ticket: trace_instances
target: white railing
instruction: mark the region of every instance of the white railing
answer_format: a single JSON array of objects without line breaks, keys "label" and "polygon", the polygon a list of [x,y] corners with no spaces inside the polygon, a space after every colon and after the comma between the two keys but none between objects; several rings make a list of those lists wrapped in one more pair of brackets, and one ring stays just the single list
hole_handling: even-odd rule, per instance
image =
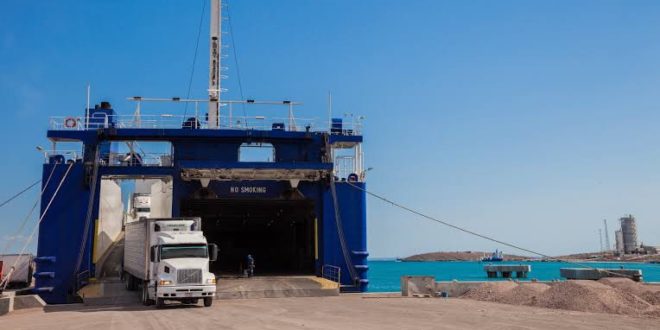
[{"label": "white railing", "polygon": [[[208,129],[208,126],[204,118],[189,116],[164,114],[160,115],[141,115],[139,118],[132,115],[120,115],[91,118],[87,126],[88,129],[108,128],[155,128],[164,129],[191,128]],[[220,129],[234,129],[243,130],[247,129],[264,130],[269,130],[277,128],[272,124],[281,124],[281,129],[288,131],[298,131],[313,130],[319,130],[318,121],[313,118],[293,118],[293,125],[288,125],[291,118],[279,117],[251,116],[222,116],[220,119]],[[51,117],[49,127],[53,130],[85,130],[85,123],[83,117],[69,117],[60,116],[56,117]]]},{"label": "white railing", "polygon": [[111,153],[107,159],[101,159],[100,165],[105,166],[161,166],[165,167],[173,165],[172,156],[170,153],[132,153]]},{"label": "white railing", "polygon": [[344,114],[343,118],[341,118],[341,127],[337,127],[333,121],[328,122],[329,131],[333,134],[350,135],[362,135],[363,122],[364,118],[363,116],[355,116],[351,114]]},{"label": "white railing", "polygon": [[[160,98],[150,98],[135,96],[127,99],[136,103],[136,107],[133,115],[117,115],[109,116],[102,112],[93,112],[89,118],[81,117],[50,117],[50,130],[80,130],[106,128],[147,128],[170,129],[190,128],[195,129],[209,129],[205,115],[199,108],[210,100],[202,99]],[[279,129],[289,131],[327,131],[333,134],[352,135],[361,135],[363,117],[347,113],[343,115],[341,126],[331,120],[321,120],[295,117],[294,108],[302,104],[294,101],[228,100],[220,100],[219,128],[244,130],[248,129],[261,130]],[[143,115],[143,107],[144,103],[184,103],[193,105],[190,115],[163,114],[157,115]],[[249,107],[260,106],[260,112],[278,111],[282,115],[282,108],[286,109],[287,117],[245,116],[245,108]],[[240,106],[244,116],[234,116],[236,106]]]},{"label": "white railing", "polygon": [[[49,129],[54,130],[80,130],[106,128],[133,128],[156,129],[179,129],[183,128],[198,129],[210,129],[204,117],[187,116],[167,114],[160,115],[123,115],[105,116],[90,118],[89,123],[86,123],[84,117],[73,117],[59,116],[51,117],[49,121]],[[249,116],[220,116],[219,129],[251,130],[274,130],[297,131],[301,132],[308,131],[331,131],[332,123],[314,118]],[[360,135],[362,128],[361,122],[343,122],[341,131],[332,130],[332,134]]]},{"label": "white railing", "polygon": [[356,173],[355,158],[352,156],[338,156],[334,158],[334,172],[337,177],[341,179],[346,179],[352,173]]},{"label": "white railing", "polygon": [[64,163],[68,161],[75,161],[82,158],[78,151],[72,150],[41,150],[39,151],[43,153],[45,163],[49,163],[51,155],[52,156],[60,156],[64,157],[62,162]]},{"label": "white railing", "polygon": [[339,145],[333,145],[331,149],[332,157],[334,165],[334,176],[340,180],[357,181],[363,182],[366,178],[366,173],[363,162],[363,153],[361,144],[352,144],[348,145],[339,143]]}]

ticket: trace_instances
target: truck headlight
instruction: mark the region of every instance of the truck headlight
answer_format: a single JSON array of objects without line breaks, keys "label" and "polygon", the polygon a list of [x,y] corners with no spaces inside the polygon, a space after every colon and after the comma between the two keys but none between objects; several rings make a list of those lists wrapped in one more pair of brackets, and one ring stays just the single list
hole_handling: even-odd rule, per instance
[{"label": "truck headlight", "polygon": [[216,284],[216,279],[214,278],[210,279],[207,279],[207,284]]},{"label": "truck headlight", "polygon": [[164,286],[171,285],[173,284],[171,280],[160,280],[159,282],[159,286],[160,285]]}]

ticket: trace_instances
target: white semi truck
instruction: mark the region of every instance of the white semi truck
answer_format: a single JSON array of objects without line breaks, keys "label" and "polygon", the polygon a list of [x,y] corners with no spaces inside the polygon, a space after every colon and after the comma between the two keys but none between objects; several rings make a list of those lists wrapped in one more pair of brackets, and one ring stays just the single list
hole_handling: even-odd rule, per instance
[{"label": "white semi truck", "polygon": [[133,193],[131,201],[131,216],[135,219],[139,219],[143,217],[149,218],[151,214],[151,199],[150,194],[146,193]]},{"label": "white semi truck", "polygon": [[208,244],[201,230],[201,218],[143,218],[137,221],[130,222],[125,225],[125,237],[123,267],[123,274],[127,290],[133,290],[142,289],[142,302],[146,305],[156,304],[158,308],[162,307],[166,300],[174,300],[189,304],[196,304],[202,298],[205,307],[211,306],[216,292],[216,279],[213,273],[209,273],[209,262],[217,259],[218,247],[214,244]]}]

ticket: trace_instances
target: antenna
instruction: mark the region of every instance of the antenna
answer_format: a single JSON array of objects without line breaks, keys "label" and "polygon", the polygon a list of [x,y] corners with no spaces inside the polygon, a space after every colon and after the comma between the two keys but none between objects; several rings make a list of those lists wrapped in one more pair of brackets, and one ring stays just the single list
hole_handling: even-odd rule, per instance
[{"label": "antenna", "polygon": [[602,221],[604,222],[605,240],[606,247],[606,251],[610,251],[612,248],[611,243],[609,237],[607,222],[606,218]]},{"label": "antenna", "polygon": [[598,229],[600,242],[600,251],[602,252],[604,250],[603,247],[603,242],[602,229]]},{"label": "antenna", "polygon": [[328,91],[328,122],[330,128],[332,124],[332,95],[331,91]]},{"label": "antenna", "polygon": [[221,0],[210,0],[211,4],[210,35],[210,41],[209,86],[208,90],[209,94],[208,123],[208,128],[218,128],[219,124],[219,107],[221,88],[220,82],[221,52],[222,43],[221,38]]},{"label": "antenna", "polygon": [[89,82],[88,81],[86,92],[86,99],[85,124],[85,128],[86,130],[89,126],[89,116],[90,102],[91,86]]}]

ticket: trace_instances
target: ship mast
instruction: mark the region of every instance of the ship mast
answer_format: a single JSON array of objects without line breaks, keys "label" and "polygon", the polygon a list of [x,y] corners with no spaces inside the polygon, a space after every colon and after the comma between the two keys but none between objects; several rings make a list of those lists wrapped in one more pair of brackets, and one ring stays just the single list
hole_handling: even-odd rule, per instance
[{"label": "ship mast", "polygon": [[221,78],[220,74],[221,62],[221,49],[222,45],[221,34],[221,0],[211,0],[210,39],[209,47],[210,53],[209,76],[209,86],[208,90],[209,94],[208,123],[208,128],[219,128],[219,111],[221,88]]}]

